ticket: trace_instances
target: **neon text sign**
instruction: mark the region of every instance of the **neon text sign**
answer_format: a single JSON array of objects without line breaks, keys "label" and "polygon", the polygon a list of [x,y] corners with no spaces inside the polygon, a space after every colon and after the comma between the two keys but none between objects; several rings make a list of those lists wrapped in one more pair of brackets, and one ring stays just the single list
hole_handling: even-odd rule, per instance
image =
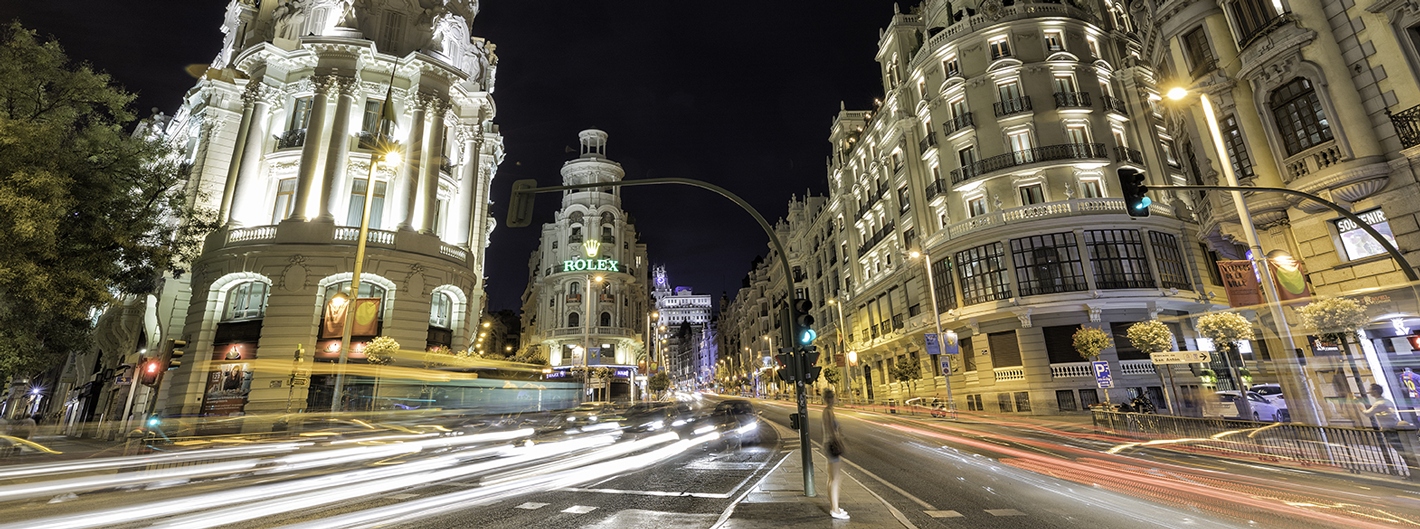
[{"label": "neon text sign", "polygon": [[619,261],[614,259],[576,259],[572,260],[564,260],[562,272],[585,271],[596,271],[619,272]]}]

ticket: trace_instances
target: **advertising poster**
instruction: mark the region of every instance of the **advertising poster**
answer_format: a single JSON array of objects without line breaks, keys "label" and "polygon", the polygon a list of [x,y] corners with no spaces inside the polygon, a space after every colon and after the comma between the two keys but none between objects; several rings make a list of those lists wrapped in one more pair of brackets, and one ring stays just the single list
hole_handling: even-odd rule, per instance
[{"label": "advertising poster", "polygon": [[[375,336],[378,332],[378,317],[381,298],[359,298],[354,304],[354,327],[352,331],[352,336]],[[344,330],[344,325],[347,317],[351,311],[349,304],[341,305],[337,303],[331,303],[327,305],[326,315],[321,327],[321,338],[329,338],[340,339]]]},{"label": "advertising poster", "polygon": [[1267,261],[1271,269],[1279,299],[1284,302],[1288,301],[1305,299],[1311,297],[1310,287],[1303,262],[1288,258],[1284,259],[1270,258]]},{"label": "advertising poster", "polygon": [[204,416],[230,416],[242,414],[249,395],[254,374],[252,364],[244,361],[255,359],[255,344],[243,344],[221,345],[215,348],[212,359],[215,363],[208,374],[201,413]]},{"label": "advertising poster", "polygon": [[1261,288],[1251,262],[1246,260],[1236,260],[1232,261],[1218,261],[1217,263],[1230,307],[1243,307],[1263,304]]}]

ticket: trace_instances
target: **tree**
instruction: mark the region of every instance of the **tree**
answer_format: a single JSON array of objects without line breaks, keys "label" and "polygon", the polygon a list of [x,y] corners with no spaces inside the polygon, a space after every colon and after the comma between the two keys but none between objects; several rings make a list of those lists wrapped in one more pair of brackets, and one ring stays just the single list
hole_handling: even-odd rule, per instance
[{"label": "tree", "polygon": [[651,377],[648,383],[648,389],[653,392],[657,393],[665,391],[672,385],[669,377],[664,371]]},{"label": "tree", "polygon": [[895,363],[890,364],[890,375],[899,382],[912,382],[913,386],[910,386],[909,396],[913,395],[911,390],[915,390],[915,382],[921,375],[921,366],[915,359],[909,356],[900,356]]},{"label": "tree", "polygon": [[68,352],[87,348],[91,314],[117,296],[154,293],[164,273],[179,275],[200,249],[201,237],[216,226],[211,214],[188,206],[182,190],[188,176],[173,148],[157,135],[126,133],[136,118],[128,107],[135,97],[112,84],[110,77],[84,64],[72,64],[56,41],[42,42],[34,33],[14,23],[0,31],[0,376],[31,375],[54,366]]},{"label": "tree", "polygon": [[820,354],[817,365],[822,367],[821,374],[821,379],[832,387],[837,387],[842,379],[839,369],[847,369],[837,367],[835,362],[834,355],[825,353],[826,354]]}]

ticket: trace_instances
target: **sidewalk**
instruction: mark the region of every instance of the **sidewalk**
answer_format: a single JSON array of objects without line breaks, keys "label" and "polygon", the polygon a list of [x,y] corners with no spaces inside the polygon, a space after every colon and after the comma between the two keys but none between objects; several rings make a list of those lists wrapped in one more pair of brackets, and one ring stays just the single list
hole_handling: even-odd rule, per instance
[{"label": "sidewalk", "polygon": [[838,505],[849,513],[850,520],[837,520],[830,517],[827,484],[827,462],[823,455],[815,451],[813,460],[816,497],[804,497],[801,455],[799,449],[791,450],[781,464],[767,475],[736,505],[730,517],[714,529],[838,527],[905,527],[916,529],[913,525],[899,520],[901,514],[869,490],[845,469],[842,475]]}]

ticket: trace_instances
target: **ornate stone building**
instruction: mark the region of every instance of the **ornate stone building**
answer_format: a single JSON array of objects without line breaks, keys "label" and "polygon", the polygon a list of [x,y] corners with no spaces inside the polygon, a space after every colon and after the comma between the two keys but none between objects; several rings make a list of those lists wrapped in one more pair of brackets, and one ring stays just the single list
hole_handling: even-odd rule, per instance
[{"label": "ornate stone building", "polygon": [[[523,318],[529,344],[547,355],[554,370],[563,371],[575,366],[590,365],[616,366],[611,392],[613,399],[628,396],[629,382],[644,361],[649,305],[646,246],[638,241],[634,218],[621,209],[620,187],[591,187],[562,193],[562,204],[553,221],[543,225],[539,249],[530,257],[530,279],[524,295]],[[625,175],[621,165],[606,158],[607,133],[597,130],[587,130],[580,132],[580,157],[566,162],[561,171],[562,185],[620,181]]]},{"label": "ornate stone building", "polygon": [[[151,124],[180,147],[191,174],[186,192],[194,204],[216,212],[223,228],[209,235],[189,277],[168,280],[161,296],[149,348],[172,338],[189,342],[181,367],[167,373],[154,410],[169,415],[221,415],[329,409],[333,377],[318,366],[338,357],[340,336],[329,328],[333,296],[349,286],[366,194],[374,193],[351,359],[362,363],[361,345],[378,335],[392,336],[406,349],[470,347],[483,306],[482,271],[489,234],[495,225],[488,211],[488,189],[503,154],[492,97],[497,59],[492,44],[470,33],[479,3],[469,0],[413,3],[401,0],[264,2],[232,0],[221,28],[225,40],[209,68],[185,97],[174,117]],[[349,390],[353,402],[369,396],[368,386],[356,378]],[[374,157],[394,151],[402,161],[371,168]],[[303,370],[294,361],[298,347],[305,351]]]}]

